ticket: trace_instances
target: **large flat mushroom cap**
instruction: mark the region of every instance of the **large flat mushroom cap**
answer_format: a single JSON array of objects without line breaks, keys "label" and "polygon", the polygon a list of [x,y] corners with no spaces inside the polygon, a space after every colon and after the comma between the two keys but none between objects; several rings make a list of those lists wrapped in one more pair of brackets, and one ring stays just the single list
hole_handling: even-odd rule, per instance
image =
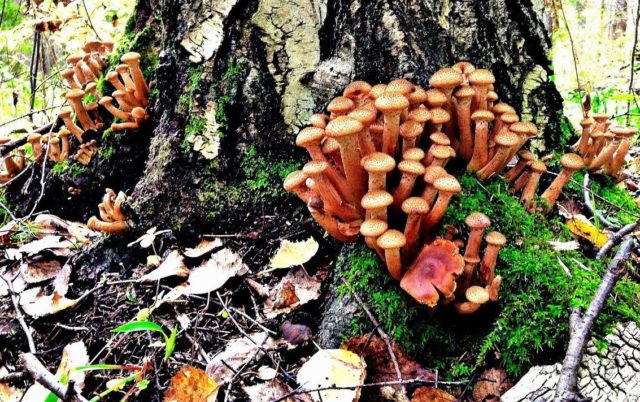
[{"label": "large flat mushroom cap", "polygon": [[450,141],[449,137],[445,134],[441,132],[433,132],[429,137],[429,138],[432,143],[437,145],[448,146],[450,145]]},{"label": "large flat mushroom cap", "polygon": [[518,143],[520,138],[516,133],[509,131],[502,131],[496,136],[494,140],[496,144],[506,147],[510,147]]},{"label": "large flat mushroom cap", "polygon": [[529,129],[528,133],[530,137],[537,136],[539,132],[537,127],[534,123],[530,122],[526,122],[524,123],[528,128]]},{"label": "large flat mushroom cap", "polygon": [[476,85],[489,85],[495,83],[495,78],[491,71],[484,69],[477,69],[468,75],[469,82]]},{"label": "large flat mushroom cap", "polygon": [[393,229],[389,229],[379,237],[376,242],[379,247],[383,249],[393,249],[400,248],[406,245],[406,239],[403,233],[397,230]]},{"label": "large flat mushroom cap", "polygon": [[369,173],[387,173],[393,170],[396,164],[394,158],[387,154],[382,152],[374,152],[362,158],[361,163],[362,167]]},{"label": "large flat mushroom cap", "polygon": [[76,99],[84,97],[85,93],[83,90],[79,89],[72,89],[68,91],[67,90],[66,97],[68,99]]},{"label": "large flat mushroom cap", "polygon": [[333,120],[328,123],[326,129],[326,134],[331,137],[335,138],[339,138],[352,135],[358,133],[363,129],[363,125],[357,120],[350,117],[344,116],[339,116]]},{"label": "large flat mushroom cap", "polygon": [[384,113],[396,113],[401,111],[405,109],[409,106],[409,102],[407,98],[400,94],[389,94],[385,92],[382,96],[378,97],[375,101],[376,108]]},{"label": "large flat mushroom cap", "polygon": [[323,129],[316,127],[306,127],[300,131],[296,137],[296,145],[303,147],[310,145],[319,144],[325,135],[325,131]]},{"label": "large flat mushroom cap", "polygon": [[379,219],[370,219],[363,222],[360,227],[360,232],[363,236],[368,237],[378,237],[387,231],[388,227],[387,222]]},{"label": "large flat mushroom cap", "polygon": [[465,296],[467,300],[473,303],[479,304],[483,304],[488,302],[490,298],[489,299],[489,294],[487,290],[483,287],[477,286],[470,286],[465,292]]},{"label": "large flat mushroom cap", "polygon": [[517,134],[528,134],[530,130],[530,127],[526,124],[528,123],[520,122],[515,122],[510,125],[509,128],[511,131]]},{"label": "large flat mushroom cap", "polygon": [[473,229],[477,229],[479,228],[483,229],[491,225],[490,218],[486,215],[480,212],[471,212],[465,219],[466,225]]},{"label": "large flat mushroom cap", "polygon": [[574,153],[568,153],[563,155],[561,159],[561,163],[564,168],[573,170],[577,170],[581,169],[585,166],[583,158],[579,155]]},{"label": "large flat mushroom cap", "polygon": [[432,77],[430,78],[429,83],[432,87],[437,88],[452,88],[462,84],[463,80],[462,74],[454,69],[446,67],[447,68],[442,68],[434,73]]},{"label": "large flat mushroom cap", "polygon": [[363,196],[361,202],[361,206],[365,209],[374,209],[387,207],[393,203],[393,196],[386,191],[382,190],[375,190],[367,193]]}]

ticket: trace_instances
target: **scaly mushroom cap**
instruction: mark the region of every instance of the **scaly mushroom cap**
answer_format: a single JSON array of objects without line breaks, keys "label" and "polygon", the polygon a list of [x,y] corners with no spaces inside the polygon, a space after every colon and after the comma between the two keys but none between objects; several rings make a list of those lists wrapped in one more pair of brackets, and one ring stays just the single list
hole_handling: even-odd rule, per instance
[{"label": "scaly mushroom cap", "polygon": [[463,74],[467,74],[467,75],[474,71],[475,71],[475,66],[469,62],[465,61],[461,61],[456,63],[451,68]]},{"label": "scaly mushroom cap", "polygon": [[449,146],[443,145],[434,145],[434,146],[430,148],[429,152],[432,156],[433,158],[438,159],[447,159],[451,157],[451,150]]},{"label": "scaly mushroom cap", "polygon": [[60,72],[60,74],[63,78],[68,79],[69,79],[74,76],[74,70],[70,68],[71,69],[66,69]]},{"label": "scaly mushroom cap", "polygon": [[446,299],[453,294],[456,288],[456,276],[461,274],[464,268],[464,260],[453,242],[438,238],[432,243],[424,246],[420,253],[401,280],[400,286],[418,302],[432,307],[436,305],[440,297],[439,290]]},{"label": "scaly mushroom cap", "polygon": [[526,122],[524,123],[528,128],[528,133],[529,137],[533,137],[537,136],[539,132],[537,127],[534,123],[530,122]]},{"label": "scaly mushroom cap", "polygon": [[336,138],[340,138],[346,136],[352,135],[358,133],[363,129],[363,125],[359,121],[349,117],[345,116],[340,116],[335,119],[331,121],[327,124],[326,130],[326,134],[331,137]]},{"label": "scaly mushroom cap", "polygon": [[405,79],[395,79],[388,84],[385,90],[385,94],[394,94],[407,95],[414,90],[414,85],[409,81]]},{"label": "scaly mushroom cap", "polygon": [[368,155],[361,159],[361,165],[367,172],[372,173],[386,173],[390,172],[394,169],[396,164],[394,158],[382,152],[375,152]]},{"label": "scaly mushroom cap", "polygon": [[400,125],[400,135],[404,138],[410,139],[419,137],[423,133],[423,128],[421,124],[412,120],[408,120]]},{"label": "scaly mushroom cap", "polygon": [[486,100],[489,102],[494,102],[498,100],[499,99],[498,94],[494,91],[490,91],[487,93]]},{"label": "scaly mushroom cap", "polygon": [[496,231],[493,231],[486,234],[485,239],[486,243],[489,244],[497,246],[502,246],[507,243],[506,242],[507,240],[505,236],[501,233]]},{"label": "scaly mushroom cap", "polygon": [[503,131],[496,136],[494,140],[497,145],[500,145],[506,147],[510,147],[517,144],[519,141],[519,136],[516,134],[510,131]]},{"label": "scaly mushroom cap", "polygon": [[73,65],[74,65],[79,61],[81,60],[83,56],[79,54],[75,54],[68,56],[66,60],[68,64]]},{"label": "scaly mushroom cap", "polygon": [[461,87],[453,94],[456,98],[461,100],[466,99],[471,99],[475,94],[475,90],[470,86],[466,85]]},{"label": "scaly mushroom cap", "polygon": [[390,249],[398,249],[406,245],[406,239],[403,233],[397,230],[390,229],[385,232],[378,238],[376,242],[379,247],[385,250]]},{"label": "scaly mushroom cap", "polygon": [[493,113],[487,110],[477,110],[471,115],[471,119],[475,121],[483,121],[488,122],[493,121],[495,117]]},{"label": "scaly mushroom cap", "polygon": [[355,105],[353,101],[349,98],[342,96],[340,96],[335,98],[331,101],[327,107],[327,110],[332,113],[343,114],[348,112],[354,109]]},{"label": "scaly mushroom cap", "polygon": [[306,163],[303,167],[302,171],[305,175],[309,176],[313,176],[317,174],[323,173],[329,166],[327,162],[319,160],[315,161],[312,160]]},{"label": "scaly mushroom cap", "polygon": [[403,160],[410,160],[420,162],[423,158],[424,160],[425,153],[423,150],[417,147],[413,147],[415,148],[410,148],[405,151],[402,156]]},{"label": "scaly mushroom cap", "polygon": [[466,217],[465,222],[467,226],[472,229],[483,229],[491,225],[490,218],[486,215],[480,212],[473,212]]},{"label": "scaly mushroom cap", "polygon": [[517,114],[511,113],[503,113],[500,117],[500,119],[504,124],[509,125],[513,124],[519,121],[520,120]]},{"label": "scaly mushroom cap", "polygon": [[427,102],[430,107],[441,107],[447,102],[447,98],[445,93],[438,89],[433,89],[427,90]]},{"label": "scaly mushroom cap", "polygon": [[401,172],[417,176],[425,174],[425,167],[420,162],[408,160],[403,160],[398,164],[398,168]]},{"label": "scaly mushroom cap", "polygon": [[306,127],[300,131],[296,137],[296,145],[302,147],[311,146],[309,145],[319,144],[324,136],[325,132],[323,129],[315,127]]},{"label": "scaly mushroom cap", "polygon": [[591,117],[586,117],[580,121],[580,124],[583,128],[587,126],[590,126],[595,123],[595,120]]},{"label": "scaly mushroom cap", "polygon": [[532,170],[539,173],[543,173],[547,171],[547,169],[546,165],[543,161],[537,160],[533,162],[530,167],[531,169]]},{"label": "scaly mushroom cap", "polygon": [[408,197],[402,204],[402,210],[405,214],[409,215],[414,214],[418,214],[423,215],[428,213],[430,209],[429,205],[423,198],[419,197]]},{"label": "scaly mushroom cap", "polygon": [[518,152],[518,154],[519,158],[525,161],[533,161],[535,158],[534,154],[532,153],[528,150],[522,150]]},{"label": "scaly mushroom cap", "polygon": [[393,196],[385,190],[377,190],[366,193],[361,200],[361,206],[365,209],[374,209],[383,208],[387,207],[393,203]]},{"label": "scaly mushroom cap", "polygon": [[428,166],[425,170],[424,179],[425,183],[430,184],[428,185],[433,185],[436,180],[437,179],[445,176],[448,174],[444,168],[440,166]]},{"label": "scaly mushroom cap", "polygon": [[431,112],[425,107],[419,107],[409,112],[408,117],[408,119],[415,121],[419,123],[423,123],[423,124],[430,120],[431,116]]},{"label": "scaly mushroom cap", "polygon": [[407,95],[407,97],[411,105],[419,104],[422,103],[426,102],[428,98],[427,93],[425,89],[419,86],[415,86],[413,91]]},{"label": "scaly mushroom cap", "polygon": [[472,303],[481,304],[487,303],[489,300],[489,294],[487,290],[483,287],[479,286],[471,286],[466,290],[465,295],[466,299]]},{"label": "scaly mushroom cap", "polygon": [[492,109],[492,113],[500,115],[505,113],[516,114],[516,112],[514,108],[509,105],[505,103],[499,103],[495,105],[494,105]]},{"label": "scaly mushroom cap", "polygon": [[360,107],[348,113],[348,117],[354,118],[360,122],[365,126],[368,126],[376,121],[377,115],[375,108]]},{"label": "scaly mushroom cap", "polygon": [[326,126],[328,118],[329,117],[322,113],[317,113],[312,115],[309,119],[309,123],[311,126],[324,129]]},{"label": "scaly mushroom cap", "polygon": [[135,118],[136,119],[145,119],[147,116],[145,109],[140,107],[134,107],[131,112],[131,116]]},{"label": "scaly mushroom cap", "polygon": [[135,62],[140,60],[142,56],[138,53],[134,52],[130,52],[123,54],[120,60],[121,60],[121,62],[126,64],[130,62]]},{"label": "scaly mushroom cap", "polygon": [[609,131],[617,136],[619,136],[626,133],[626,127],[620,126],[613,126],[609,128]]},{"label": "scaly mushroom cap", "polygon": [[455,87],[463,83],[463,77],[461,73],[452,68],[442,68],[439,70],[430,78],[429,83],[432,87],[440,89],[451,88]]},{"label": "scaly mushroom cap", "polygon": [[304,184],[308,176],[300,170],[298,170],[290,173],[285,179],[283,185],[284,189],[289,192],[300,186]]},{"label": "scaly mushroom cap", "polygon": [[369,97],[374,100],[378,98],[384,94],[387,86],[386,84],[377,84],[372,87],[370,92],[369,93]]},{"label": "scaly mushroom cap", "polygon": [[450,114],[445,109],[438,107],[437,107],[431,110],[431,122],[434,124],[442,124],[448,122],[450,119]]},{"label": "scaly mushroom cap", "polygon": [[495,83],[495,78],[491,71],[484,69],[477,69],[469,74],[468,77],[470,83],[476,85],[489,85]]},{"label": "scaly mushroom cap", "polygon": [[41,137],[42,137],[41,134],[35,133],[31,133],[27,138],[27,142],[31,143],[35,143],[40,141]]},{"label": "scaly mushroom cap", "polygon": [[363,222],[360,227],[360,232],[363,236],[368,237],[376,237],[376,238],[380,236],[387,231],[389,225],[385,221],[378,219],[370,219]]},{"label": "scaly mushroom cap", "polygon": [[325,139],[322,145],[322,152],[326,154],[330,154],[339,151],[339,143],[333,138],[325,138]]},{"label": "scaly mushroom cap", "polygon": [[608,114],[604,113],[596,113],[591,116],[599,123],[602,123],[606,121],[609,117]]},{"label": "scaly mushroom cap", "polygon": [[521,135],[528,135],[530,131],[530,128],[527,123],[521,122],[515,122],[509,126],[510,131],[511,131],[516,134]]},{"label": "scaly mushroom cap", "polygon": [[348,98],[353,99],[361,98],[366,96],[371,92],[372,86],[368,83],[364,81],[354,81],[346,86],[343,92],[343,96]]},{"label": "scaly mushroom cap", "polygon": [[453,176],[447,174],[446,176],[440,177],[435,180],[433,184],[434,188],[440,192],[443,193],[455,194],[461,192],[461,187],[457,179]]},{"label": "scaly mushroom cap", "polygon": [[564,168],[568,170],[577,170],[582,169],[585,165],[583,159],[580,155],[572,153],[567,153],[561,157],[561,163]]},{"label": "scaly mushroom cap", "polygon": [[69,99],[76,99],[80,98],[81,99],[84,97],[85,93],[83,90],[79,89],[70,89],[70,90],[66,92],[66,98]]},{"label": "scaly mushroom cap", "polygon": [[429,137],[429,138],[433,144],[445,146],[449,146],[450,144],[450,140],[447,135],[441,132],[433,132]]},{"label": "scaly mushroom cap", "polygon": [[379,110],[384,113],[396,113],[400,112],[405,109],[409,106],[409,101],[405,96],[398,94],[388,94],[386,93],[379,97],[375,101],[375,107]]}]

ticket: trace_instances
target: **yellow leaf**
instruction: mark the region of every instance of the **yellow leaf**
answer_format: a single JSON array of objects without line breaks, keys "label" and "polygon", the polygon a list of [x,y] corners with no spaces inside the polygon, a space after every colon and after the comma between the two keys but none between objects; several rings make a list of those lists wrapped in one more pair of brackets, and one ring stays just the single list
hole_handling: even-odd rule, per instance
[{"label": "yellow leaf", "polygon": [[218,384],[201,369],[189,366],[184,366],[171,380],[171,385],[166,391],[164,395],[164,402],[215,402],[219,388]]},{"label": "yellow leaf", "polygon": [[609,237],[604,233],[600,231],[588,221],[586,217],[582,215],[574,215],[567,222],[568,229],[576,236],[587,240],[600,249],[607,241]]},{"label": "yellow leaf", "polygon": [[272,269],[286,268],[303,264],[310,260],[318,251],[319,244],[311,237],[305,241],[293,242],[285,239],[281,244],[278,250],[271,260],[270,264]]},{"label": "yellow leaf", "polygon": [[[310,358],[300,369],[297,376],[297,383],[306,390],[335,386],[351,386],[363,384],[366,376],[366,364],[362,357],[350,351],[341,349],[325,349],[319,351]],[[333,389],[310,393],[311,398],[317,402],[353,402],[358,400],[360,396],[360,388],[337,390]]]}]

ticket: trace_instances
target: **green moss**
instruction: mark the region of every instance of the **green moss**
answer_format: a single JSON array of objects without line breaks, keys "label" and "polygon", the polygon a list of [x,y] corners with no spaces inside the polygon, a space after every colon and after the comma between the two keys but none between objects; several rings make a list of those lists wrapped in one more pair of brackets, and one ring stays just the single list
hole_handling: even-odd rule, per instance
[{"label": "green moss", "polygon": [[185,128],[185,136],[182,144],[183,150],[186,154],[190,151],[191,147],[191,139],[196,136],[202,133],[206,124],[206,118],[199,118],[192,115],[187,126]]},{"label": "green moss", "polygon": [[[603,264],[585,257],[577,251],[554,251],[547,242],[551,240],[572,240],[571,235],[559,219],[548,219],[540,214],[528,214],[517,200],[508,194],[506,183],[501,179],[488,184],[479,183],[473,176],[462,176],[460,180],[464,192],[454,198],[444,217],[443,224],[452,224],[465,234],[464,219],[470,212],[480,211],[491,217],[494,226],[489,229],[501,231],[509,241],[500,254],[496,272],[504,277],[498,306],[472,317],[456,317],[450,312],[443,310],[433,316],[404,293],[390,277],[374,253],[361,244],[349,257],[346,270],[341,274],[353,289],[368,297],[367,301],[385,329],[411,354],[418,357],[431,367],[439,369],[450,378],[463,377],[469,370],[462,363],[473,367],[498,354],[505,368],[512,374],[521,374],[533,364],[548,361],[544,358],[551,356],[557,360],[556,349],[563,350],[568,331],[568,308],[575,306],[586,307],[593,296],[605,268]],[[614,290],[614,294],[598,320],[594,335],[601,337],[619,320],[640,320],[640,313],[636,308],[640,294],[640,284],[623,278]],[[364,317],[356,332],[364,334],[372,329]],[[571,271],[571,277],[565,273],[558,260],[562,261]],[[575,261],[579,261],[592,271],[583,270]]]},{"label": "green moss", "polygon": [[[263,197],[274,197],[282,194],[282,181],[289,173],[300,168],[301,163],[296,161],[270,157],[270,154],[258,153],[256,146],[250,146],[244,156],[240,165],[244,178],[241,185],[246,191],[250,200],[255,201],[259,200]],[[272,162],[277,159],[277,162]]]},{"label": "green moss", "polygon": [[179,98],[178,102],[177,107],[178,112],[183,113],[191,113],[193,108],[193,94],[197,88],[204,71],[204,66],[200,66],[196,67],[189,67],[187,71],[188,75],[187,89]]},{"label": "green moss", "polygon": [[[4,208],[0,207],[0,226],[2,226],[6,224],[11,218],[9,211],[8,211]],[[6,198],[6,190],[2,189],[1,191],[0,189],[0,203],[3,205],[8,207],[8,201]]]},{"label": "green moss", "polygon": [[20,10],[20,6],[23,2],[17,2],[14,0],[8,0],[2,4],[3,9],[2,11],[3,15],[2,24],[0,25],[0,29],[7,30],[13,28],[19,24],[23,20],[23,15]]}]

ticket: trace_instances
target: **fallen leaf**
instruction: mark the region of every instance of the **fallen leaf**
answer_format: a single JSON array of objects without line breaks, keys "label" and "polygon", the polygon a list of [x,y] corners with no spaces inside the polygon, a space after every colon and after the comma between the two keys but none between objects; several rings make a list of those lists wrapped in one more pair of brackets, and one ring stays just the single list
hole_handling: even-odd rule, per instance
[{"label": "fallen leaf", "polygon": [[[283,397],[293,391],[288,385],[284,384],[276,380],[274,380],[269,382],[261,383],[252,386],[242,387],[243,391],[248,395],[251,402],[263,402],[276,400]],[[291,396],[283,400],[283,402],[312,402],[312,400],[307,394],[301,394],[299,395]]]},{"label": "fallen leaf", "polygon": [[414,393],[411,402],[456,402],[457,399],[443,390],[438,388],[430,387],[419,387]]},{"label": "fallen leaf", "polygon": [[35,262],[26,262],[21,265],[20,270],[22,276],[27,283],[38,283],[56,277],[62,269],[62,266],[59,261],[53,259],[51,260],[42,260]]},{"label": "fallen leaf", "polygon": [[239,368],[251,360],[258,360],[264,355],[264,351],[272,350],[278,346],[279,342],[268,336],[268,333],[254,333],[249,335],[250,340],[245,337],[235,338],[228,341],[224,350],[212,358],[206,369],[207,374],[219,383],[224,383],[232,379]]},{"label": "fallen leaf", "polygon": [[223,286],[231,277],[243,275],[248,272],[248,268],[243,262],[240,256],[229,249],[225,248],[212,255],[213,256],[197,267],[193,268],[189,274],[188,284],[185,290],[186,294],[202,294],[217,290]]},{"label": "fallen leaf", "polygon": [[484,381],[478,381],[474,387],[473,392],[473,397],[476,402],[500,402],[500,396],[513,386],[513,383],[509,380],[506,372],[502,369],[494,369],[485,370],[481,375],[480,378],[492,379],[496,382]]},{"label": "fallen leaf", "polygon": [[257,378],[265,381],[271,380],[275,378],[277,374],[276,370],[270,367],[266,366],[262,366],[258,368],[257,373]]},{"label": "fallen leaf", "polygon": [[200,242],[196,247],[192,248],[186,248],[183,253],[186,257],[191,258],[199,258],[211,252],[217,248],[221,248],[223,245],[222,241],[218,238],[213,239],[215,240],[210,241],[205,239]]},{"label": "fallen leaf", "polygon": [[[19,402],[23,400],[23,390],[16,388],[12,386],[7,383],[0,382],[0,401],[5,402]],[[0,377],[9,374],[8,370],[4,367],[0,367]]]},{"label": "fallen leaf", "polygon": [[44,295],[42,288],[37,287],[23,291],[20,295],[20,304],[26,314],[34,318],[37,318],[53,314],[72,307],[76,305],[77,300],[69,299],[55,292],[50,295]]},{"label": "fallen leaf", "polygon": [[177,374],[171,378],[171,384],[164,394],[163,402],[215,402],[220,386],[201,369],[189,366],[184,366]]},{"label": "fallen leaf", "polygon": [[319,244],[311,237],[305,241],[293,242],[286,240],[282,241],[280,247],[276,253],[272,258],[270,264],[271,268],[275,269],[286,268],[306,263],[316,254],[319,248]]},{"label": "fallen leaf", "polygon": [[52,282],[53,288],[60,296],[65,296],[67,292],[69,287],[69,283],[71,275],[71,265],[67,263],[62,268],[54,278]]},{"label": "fallen leaf", "polygon": [[584,215],[573,215],[572,218],[567,221],[567,225],[570,232],[576,236],[585,239],[598,248],[600,248],[608,241],[608,236],[603,232],[599,230],[592,224],[589,221]]},{"label": "fallen leaf", "polygon": [[189,275],[189,270],[184,263],[184,258],[177,250],[173,250],[160,265],[159,267],[140,278],[140,281],[145,282],[150,282],[159,280],[171,276],[176,276],[185,277]]},{"label": "fallen leaf", "polygon": [[[337,386],[353,386],[363,384],[366,376],[366,362],[358,355],[345,349],[324,349],[317,352],[306,362],[300,368],[297,375],[297,382],[304,390],[311,390],[319,388]],[[332,389],[309,393],[314,402],[353,402],[358,400],[361,392],[360,388],[344,390]]]},{"label": "fallen leaf", "polygon": [[313,334],[311,330],[308,326],[299,324],[293,324],[288,321],[282,324],[281,329],[282,337],[290,344],[295,346],[305,344],[313,338]]},{"label": "fallen leaf", "polygon": [[311,278],[301,266],[288,272],[278,285],[275,286],[270,292],[270,296],[265,302],[265,314],[267,318],[272,318],[284,313],[288,313],[311,301],[319,298],[321,291],[321,286],[322,282],[312,276]]},{"label": "fallen leaf", "polygon": [[153,254],[155,255],[151,255],[147,256],[147,260],[146,265],[150,267],[157,267],[160,265],[161,261],[161,257],[157,255]]},{"label": "fallen leaf", "polygon": [[18,250],[19,253],[30,255],[34,255],[46,250],[48,250],[59,256],[65,257],[69,255],[69,248],[73,245],[70,241],[62,239],[62,236],[52,235],[48,235],[41,239],[30,242],[21,246]]}]

